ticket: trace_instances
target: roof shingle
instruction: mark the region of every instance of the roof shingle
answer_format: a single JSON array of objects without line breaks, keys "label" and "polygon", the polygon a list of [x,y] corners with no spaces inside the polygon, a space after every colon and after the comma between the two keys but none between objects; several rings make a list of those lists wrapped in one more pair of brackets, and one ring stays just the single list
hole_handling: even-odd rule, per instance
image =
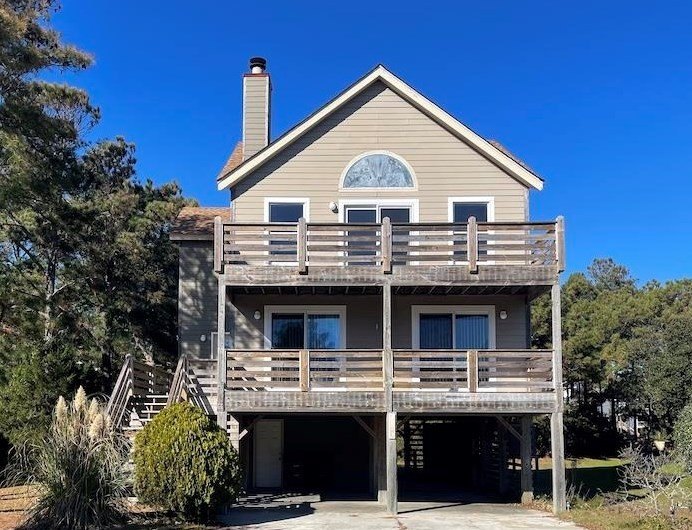
[{"label": "roof shingle", "polygon": [[215,217],[219,216],[224,220],[228,221],[231,217],[231,211],[229,207],[183,207],[180,212],[172,224],[171,235],[171,240],[200,239],[213,239],[214,221]]}]

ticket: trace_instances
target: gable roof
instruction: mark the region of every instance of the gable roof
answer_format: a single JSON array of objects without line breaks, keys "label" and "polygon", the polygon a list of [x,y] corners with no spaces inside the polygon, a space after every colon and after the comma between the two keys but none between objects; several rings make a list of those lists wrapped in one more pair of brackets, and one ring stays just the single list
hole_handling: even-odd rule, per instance
[{"label": "gable roof", "polygon": [[353,98],[378,81],[383,83],[401,97],[449,131],[526,186],[541,190],[543,186],[543,180],[534,172],[506,152],[486,140],[393,74],[382,65],[379,65],[311,115],[258,152],[238,165],[227,170],[223,169],[216,181],[219,191],[236,184],[291,144]]},{"label": "gable roof", "polygon": [[243,142],[239,140],[236,144],[231,154],[227,160],[223,167],[219,173],[217,180],[221,180],[223,176],[237,167],[243,162]]}]

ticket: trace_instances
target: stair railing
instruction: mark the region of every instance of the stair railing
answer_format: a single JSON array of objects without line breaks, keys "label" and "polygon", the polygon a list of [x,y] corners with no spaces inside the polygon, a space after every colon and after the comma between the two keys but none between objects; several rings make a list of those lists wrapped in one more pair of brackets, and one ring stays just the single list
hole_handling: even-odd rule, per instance
[{"label": "stair railing", "polygon": [[185,401],[188,397],[187,395],[190,382],[189,380],[187,356],[186,354],[182,354],[179,359],[173,377],[167,401],[166,406],[173,404],[181,400]]},{"label": "stair railing", "polygon": [[113,426],[117,429],[121,427],[127,408],[128,403],[134,388],[134,359],[132,355],[128,354],[125,359],[108,402],[106,411],[111,420]]}]

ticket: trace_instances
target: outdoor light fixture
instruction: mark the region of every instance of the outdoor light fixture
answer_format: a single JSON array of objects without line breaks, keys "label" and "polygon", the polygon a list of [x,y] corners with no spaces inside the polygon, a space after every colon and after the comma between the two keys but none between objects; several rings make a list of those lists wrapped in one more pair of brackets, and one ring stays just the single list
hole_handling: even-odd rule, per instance
[{"label": "outdoor light fixture", "polygon": [[501,320],[506,320],[508,317],[508,313],[506,310],[502,310],[499,312],[499,316]]},{"label": "outdoor light fixture", "polygon": [[260,320],[261,318],[261,312],[259,310],[255,310],[253,316],[255,320]]},{"label": "outdoor light fixture", "polygon": [[206,342],[206,335],[204,334],[203,333],[200,337],[200,342]]},{"label": "outdoor light fixture", "polygon": [[338,206],[336,202],[332,201],[329,204],[329,208],[331,212],[336,213],[338,212]]}]

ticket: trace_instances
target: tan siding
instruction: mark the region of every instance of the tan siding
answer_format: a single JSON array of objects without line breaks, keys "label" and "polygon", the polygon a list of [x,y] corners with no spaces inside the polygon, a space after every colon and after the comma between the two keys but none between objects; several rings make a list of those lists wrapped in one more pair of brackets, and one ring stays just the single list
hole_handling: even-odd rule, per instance
[{"label": "tan siding", "polygon": [[248,158],[264,147],[268,139],[267,93],[269,81],[268,76],[246,76],[244,79],[244,138],[244,158]]},{"label": "tan siding", "polygon": [[[239,313],[236,329],[235,342],[237,348],[264,348],[264,321],[253,319],[254,310],[258,310],[264,315],[264,305],[346,305],[346,348],[381,348],[382,344],[381,320],[381,296],[280,296],[236,295],[233,302]],[[527,348],[527,328],[525,299],[521,296],[393,296],[392,339],[394,348],[411,348],[412,340],[412,326],[411,305],[494,305],[496,312],[496,335],[498,348]],[[508,320],[499,319],[498,312],[503,309],[508,311]]]},{"label": "tan siding", "polygon": [[[495,196],[495,219],[502,221],[522,221],[526,216],[525,187],[424,114],[410,105],[381,83],[377,83],[342,108],[239,184],[232,191],[238,221],[255,222],[264,220],[264,197],[309,197],[311,201],[310,220],[320,222],[337,222],[337,215],[329,211],[327,206],[330,201],[355,198],[418,198],[420,202],[420,221],[448,221],[448,196]],[[417,191],[339,191],[339,180],[344,169],[354,157],[371,150],[388,150],[404,158],[414,169],[418,182]]]}]

